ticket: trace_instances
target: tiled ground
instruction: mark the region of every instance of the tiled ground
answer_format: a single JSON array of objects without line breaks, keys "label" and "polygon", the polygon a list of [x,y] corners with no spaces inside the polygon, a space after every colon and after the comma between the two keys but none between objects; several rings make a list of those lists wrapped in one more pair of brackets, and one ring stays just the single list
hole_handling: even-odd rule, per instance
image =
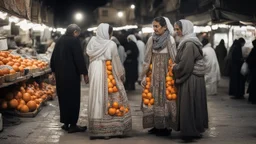
[{"label": "tiled ground", "polygon": [[[139,144],[180,143],[184,142],[180,138],[178,132],[173,132],[170,137],[157,137],[153,135],[148,135],[146,131],[142,129],[141,111],[139,110],[140,98],[140,88],[136,87],[139,89],[133,92],[128,92],[128,97],[132,108],[133,122],[133,130],[129,137],[121,139],[119,138],[115,138],[108,140],[90,140],[87,133],[80,133],[70,134],[63,132],[60,128],[58,107],[57,100],[51,101],[43,109],[35,118],[21,118],[22,123],[16,126],[6,127],[4,131],[0,135],[0,144],[77,144],[102,144],[100,143],[109,144]],[[228,90],[227,85],[228,81],[224,79],[221,83],[218,96],[209,96],[208,101],[210,126],[209,130],[205,133],[203,138],[193,143],[210,144],[216,143],[221,144],[256,144],[256,106],[254,105],[248,104],[246,100],[232,100],[226,94]],[[86,126],[87,108],[88,86],[82,86],[82,103],[79,123]]]}]

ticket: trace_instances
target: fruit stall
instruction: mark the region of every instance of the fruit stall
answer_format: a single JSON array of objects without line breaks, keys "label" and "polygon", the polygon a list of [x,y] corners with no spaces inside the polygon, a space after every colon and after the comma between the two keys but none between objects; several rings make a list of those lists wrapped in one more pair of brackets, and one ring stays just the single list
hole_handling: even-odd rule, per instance
[{"label": "fruit stall", "polygon": [[47,62],[41,60],[25,58],[19,55],[11,54],[11,51],[0,51],[0,112],[4,114],[5,113],[11,113],[17,116],[26,117],[34,117],[42,109],[45,102],[52,99],[56,96],[56,89],[54,85],[47,83],[48,76],[51,72],[49,65]]}]

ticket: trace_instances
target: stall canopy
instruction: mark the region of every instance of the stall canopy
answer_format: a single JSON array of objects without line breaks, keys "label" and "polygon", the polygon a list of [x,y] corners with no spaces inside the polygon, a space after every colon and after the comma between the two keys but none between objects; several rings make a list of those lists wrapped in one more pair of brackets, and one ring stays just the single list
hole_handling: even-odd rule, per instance
[{"label": "stall canopy", "polygon": [[18,17],[27,18],[25,19],[31,20],[31,1],[33,0],[0,0],[0,10],[4,11],[10,14],[14,15]]}]

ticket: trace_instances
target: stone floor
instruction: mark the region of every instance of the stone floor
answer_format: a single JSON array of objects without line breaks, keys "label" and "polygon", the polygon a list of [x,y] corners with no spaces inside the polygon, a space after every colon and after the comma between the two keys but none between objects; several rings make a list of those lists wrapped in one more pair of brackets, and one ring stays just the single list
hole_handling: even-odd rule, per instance
[{"label": "stone floor", "polygon": [[[82,133],[68,134],[60,129],[58,105],[57,99],[49,102],[35,118],[21,118],[22,123],[15,126],[5,127],[4,131],[0,135],[0,144],[73,144],[120,144],[118,143],[127,144],[137,144],[180,143],[184,143],[180,138],[179,132],[172,132],[171,137],[157,137],[153,135],[148,135],[146,130],[142,130],[142,114],[140,110],[140,99],[141,90],[139,86],[137,86],[137,90],[133,92],[128,92],[128,97],[131,105],[133,122],[133,130],[129,137],[121,139],[119,138],[115,138],[108,140],[90,140],[86,132]],[[222,144],[256,144],[256,106],[247,103],[246,99],[244,100],[233,100],[227,95],[228,87],[228,80],[224,79],[220,82],[219,95],[215,96],[208,96],[208,107],[210,124],[210,128],[204,134],[203,138],[191,143],[211,144],[215,143]],[[87,108],[88,86],[82,85],[82,97],[80,117],[79,123],[86,126]]]}]

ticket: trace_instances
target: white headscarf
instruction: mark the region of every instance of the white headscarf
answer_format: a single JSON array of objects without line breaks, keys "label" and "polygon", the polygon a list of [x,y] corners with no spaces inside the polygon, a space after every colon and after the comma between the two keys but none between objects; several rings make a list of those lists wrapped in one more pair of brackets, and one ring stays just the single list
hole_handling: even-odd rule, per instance
[{"label": "white headscarf", "polygon": [[128,34],[127,40],[129,41],[130,40],[136,43],[137,43],[137,39],[134,35],[130,34],[129,36]]},{"label": "white headscarf", "polygon": [[120,43],[118,39],[114,36],[112,36],[111,39],[113,41],[117,44],[120,45]]},{"label": "white headscarf", "polygon": [[183,36],[181,37],[181,41],[178,47],[179,50],[181,46],[183,46],[184,43],[188,41],[192,41],[197,45],[201,45],[202,47],[202,45],[198,38],[197,38],[195,33],[194,32],[194,26],[192,22],[188,20],[182,19],[180,20],[179,20],[182,24],[182,34]]},{"label": "white headscarf", "polygon": [[108,47],[108,45],[111,41],[109,37],[109,24],[103,23],[101,23],[98,27],[97,29],[96,36],[92,37],[90,41],[87,46],[87,54],[89,55],[91,60],[93,60],[105,53]]},{"label": "white headscarf", "polygon": [[167,28],[169,31],[171,36],[172,35],[174,34],[174,30],[173,26],[170,21],[167,17],[162,17],[165,19]]}]

